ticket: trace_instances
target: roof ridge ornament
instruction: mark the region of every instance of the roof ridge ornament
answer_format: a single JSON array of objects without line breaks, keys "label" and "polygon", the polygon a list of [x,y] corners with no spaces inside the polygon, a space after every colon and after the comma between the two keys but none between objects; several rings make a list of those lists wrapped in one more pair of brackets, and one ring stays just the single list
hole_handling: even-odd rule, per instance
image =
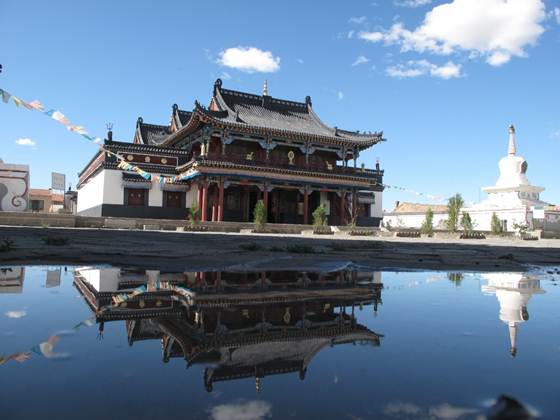
[{"label": "roof ridge ornament", "polygon": [[514,126],[515,125],[511,124],[508,128],[509,136],[508,151],[508,155],[516,155],[516,150],[515,135],[516,131]]},{"label": "roof ridge ornament", "polygon": [[268,83],[267,79],[264,80],[263,91],[263,96],[269,96],[268,89]]},{"label": "roof ridge ornament", "polygon": [[219,78],[215,80],[214,87],[214,94],[215,96],[217,92],[220,88],[221,89],[222,84],[222,80]]}]

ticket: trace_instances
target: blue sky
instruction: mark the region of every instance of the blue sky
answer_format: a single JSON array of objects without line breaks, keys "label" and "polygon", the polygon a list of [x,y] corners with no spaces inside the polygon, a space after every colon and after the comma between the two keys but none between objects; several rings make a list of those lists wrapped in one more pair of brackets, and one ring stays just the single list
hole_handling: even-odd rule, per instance
[{"label": "blue sky", "polygon": [[[528,177],[533,184],[545,186],[544,200],[560,204],[560,186],[557,173],[560,150],[560,118],[558,72],[560,65],[560,1],[545,0],[424,0],[235,2],[187,1],[48,1],[1,0],[0,5],[0,87],[26,100],[38,99],[48,107],[60,109],[73,123],[83,125],[94,136],[104,136],[106,122],[113,122],[116,140],[131,141],[138,116],[150,123],[167,124],[173,103],[190,110],[195,99],[207,104],[215,78],[222,77],[226,88],[261,93],[264,79],[268,79],[271,96],[303,101],[310,94],[315,110],[328,124],[348,129],[383,130],[388,141],[362,154],[361,159],[370,168],[378,156],[386,172],[385,183],[437,195],[463,194],[467,201],[478,201],[480,187],[494,184],[498,175],[497,162],[506,152],[508,123],[517,125],[518,152],[529,161]],[[65,172],[74,186],[78,173],[95,152],[95,146],[39,113],[0,103],[0,156],[5,162],[30,164],[32,187],[49,187],[51,171]],[[430,201],[410,193],[386,190],[383,207],[390,209],[396,201]]]}]

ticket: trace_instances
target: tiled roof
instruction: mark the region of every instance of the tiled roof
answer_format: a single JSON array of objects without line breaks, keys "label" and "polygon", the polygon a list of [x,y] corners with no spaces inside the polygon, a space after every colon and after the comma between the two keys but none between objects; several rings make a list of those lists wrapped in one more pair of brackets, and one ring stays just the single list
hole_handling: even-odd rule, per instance
[{"label": "tiled roof", "polygon": [[178,115],[181,126],[187,123],[191,117],[192,116],[192,112],[183,110],[177,109],[177,115]]},{"label": "tiled roof", "polygon": [[169,126],[157,125],[151,124],[147,124],[143,122],[142,118],[139,118],[137,124],[137,129],[139,133],[141,142],[148,145],[158,145],[162,144],[165,139],[171,134],[171,130]]},{"label": "tiled roof", "polygon": [[298,102],[279,99],[268,96],[260,96],[221,88],[221,82],[218,78],[216,82],[213,100],[218,110],[202,110],[209,117],[233,124],[272,130],[285,131],[335,139],[360,144],[371,145],[381,141],[382,133],[360,133],[337,129],[336,127],[330,127],[321,121],[313,111],[310,98],[306,98],[306,102]]},{"label": "tiled roof", "polygon": [[447,212],[447,205],[425,204],[406,202],[399,202],[393,211],[395,213],[425,213],[430,207],[433,212]]}]

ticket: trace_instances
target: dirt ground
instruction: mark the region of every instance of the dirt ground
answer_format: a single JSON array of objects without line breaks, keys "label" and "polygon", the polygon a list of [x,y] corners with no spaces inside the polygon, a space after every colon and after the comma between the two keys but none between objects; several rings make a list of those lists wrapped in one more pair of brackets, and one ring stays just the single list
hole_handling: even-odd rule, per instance
[{"label": "dirt ground", "polygon": [[62,228],[0,227],[0,245],[3,239],[8,238],[14,242],[13,250],[0,252],[0,264],[72,264],[77,265],[108,264],[120,266],[132,266],[175,271],[236,270],[330,270],[344,267],[367,270],[396,270],[419,269],[448,271],[455,270],[478,271],[524,271],[533,266],[547,266],[560,265],[560,240],[525,241],[489,240],[452,240],[363,237],[280,235],[217,233],[197,233],[181,232]]}]

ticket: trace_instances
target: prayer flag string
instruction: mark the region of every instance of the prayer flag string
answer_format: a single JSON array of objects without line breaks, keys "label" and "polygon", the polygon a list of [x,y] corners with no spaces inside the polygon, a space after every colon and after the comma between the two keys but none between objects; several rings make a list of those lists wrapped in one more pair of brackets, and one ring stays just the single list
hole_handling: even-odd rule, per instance
[{"label": "prayer flag string", "polygon": [[21,106],[27,109],[39,112],[63,125],[70,131],[76,133],[85,139],[97,145],[101,151],[107,154],[107,156],[114,156],[119,162],[117,166],[123,170],[135,172],[147,181],[170,184],[179,182],[183,180],[192,177],[183,175],[169,176],[157,175],[143,170],[136,165],[132,165],[125,161],[122,156],[107,149],[102,143],[102,138],[91,136],[83,126],[72,124],[68,118],[60,111],[55,109],[46,109],[44,105],[38,100],[34,100],[30,102],[25,101],[5,90],[0,88],[0,96],[3,103],[8,104],[11,100],[18,109]]},{"label": "prayer flag string", "polygon": [[[72,124],[64,114],[58,110],[52,109],[46,109],[44,105],[37,100],[27,102],[3,89],[0,88],[0,96],[3,103],[10,103],[10,98],[16,107],[23,107],[30,110],[34,110],[64,125],[68,130],[76,133],[85,139],[99,146],[100,150],[104,152],[109,156],[114,156],[118,161],[118,168],[125,171],[132,171],[136,173],[146,180],[161,184],[170,184],[179,182],[193,177],[195,174],[187,175],[165,176],[153,174],[127,162],[122,156],[107,149],[102,143],[102,138],[91,136],[83,126]],[[380,184],[386,188],[406,192],[419,197],[424,196],[435,201],[442,201],[447,200],[445,196],[419,192],[408,188],[385,184]]]}]

